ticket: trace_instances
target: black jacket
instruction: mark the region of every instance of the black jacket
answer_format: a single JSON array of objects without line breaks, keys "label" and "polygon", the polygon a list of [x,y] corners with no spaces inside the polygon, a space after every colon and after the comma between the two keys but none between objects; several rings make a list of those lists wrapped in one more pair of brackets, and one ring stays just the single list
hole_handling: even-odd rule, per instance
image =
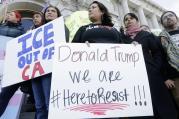
[{"label": "black jacket", "polygon": [[90,43],[119,43],[121,42],[121,38],[120,34],[114,27],[106,26],[98,24],[90,24],[88,25],[87,25],[80,27],[78,31],[76,33],[72,41],[72,42],[81,43],[85,43],[83,42],[88,41]]}]

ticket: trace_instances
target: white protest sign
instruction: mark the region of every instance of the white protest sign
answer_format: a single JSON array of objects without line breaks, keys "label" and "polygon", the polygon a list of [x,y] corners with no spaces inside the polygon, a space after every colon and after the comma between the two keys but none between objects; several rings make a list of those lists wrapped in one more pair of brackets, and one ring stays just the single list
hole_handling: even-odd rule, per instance
[{"label": "white protest sign", "polygon": [[90,44],[90,48],[85,44],[80,44],[76,43],[70,44],[64,44],[64,43],[54,47],[56,48],[53,65],[52,81],[51,88],[49,112],[49,119],[63,118],[65,119],[94,118],[100,118],[121,117],[142,116],[146,116],[153,115],[152,106],[149,87],[148,81],[142,50],[140,45],[135,46],[127,44]]},{"label": "white protest sign", "polygon": [[1,91],[1,82],[3,78],[3,72],[4,66],[5,54],[6,50],[5,52],[6,49],[6,46],[7,42],[13,39],[14,38],[0,35],[0,93]]},{"label": "white protest sign", "polygon": [[61,18],[56,19],[53,21],[46,24],[19,37],[12,40],[7,44],[5,65],[3,81],[2,80],[2,85],[3,87],[17,83],[37,77],[52,72],[52,59],[55,50],[54,47],[55,44],[59,44],[61,42],[65,42],[65,38],[64,23],[63,17],[59,17]]}]

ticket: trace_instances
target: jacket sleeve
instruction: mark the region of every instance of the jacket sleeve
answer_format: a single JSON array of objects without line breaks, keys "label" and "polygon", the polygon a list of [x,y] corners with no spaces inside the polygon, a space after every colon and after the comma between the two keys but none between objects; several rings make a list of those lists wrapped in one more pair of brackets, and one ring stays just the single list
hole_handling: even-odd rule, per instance
[{"label": "jacket sleeve", "polygon": [[69,37],[70,33],[69,30],[65,24],[65,32],[66,40],[67,44],[69,41]]},{"label": "jacket sleeve", "polygon": [[159,37],[158,37],[153,34],[149,34],[151,35],[147,37],[149,37],[149,45],[152,57],[159,71],[160,70],[161,70],[163,63],[162,56],[162,52],[160,44]]}]

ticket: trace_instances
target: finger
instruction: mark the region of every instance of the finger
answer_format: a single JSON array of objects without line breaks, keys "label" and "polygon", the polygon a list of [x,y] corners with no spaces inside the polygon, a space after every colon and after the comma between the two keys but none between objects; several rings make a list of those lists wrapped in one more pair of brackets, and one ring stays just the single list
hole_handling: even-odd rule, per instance
[{"label": "finger", "polygon": [[169,89],[170,89],[170,85],[169,87],[168,83],[165,83],[166,87]]},{"label": "finger", "polygon": [[86,44],[89,48],[90,46],[90,45],[89,41],[85,41]]}]

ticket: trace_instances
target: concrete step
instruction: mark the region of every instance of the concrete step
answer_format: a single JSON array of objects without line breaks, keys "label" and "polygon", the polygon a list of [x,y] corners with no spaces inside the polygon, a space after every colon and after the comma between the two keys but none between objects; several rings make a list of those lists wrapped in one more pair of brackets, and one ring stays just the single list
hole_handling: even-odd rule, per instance
[{"label": "concrete step", "polygon": [[26,112],[35,112],[35,105],[33,104],[23,104],[21,108],[21,113]]},{"label": "concrete step", "polygon": [[35,112],[22,112],[24,113],[20,113],[19,119],[35,119]]},{"label": "concrete step", "polygon": [[33,104],[29,104],[27,100],[27,95],[25,99],[24,98],[24,103],[22,105],[20,113],[19,119],[35,119],[35,105]]}]

